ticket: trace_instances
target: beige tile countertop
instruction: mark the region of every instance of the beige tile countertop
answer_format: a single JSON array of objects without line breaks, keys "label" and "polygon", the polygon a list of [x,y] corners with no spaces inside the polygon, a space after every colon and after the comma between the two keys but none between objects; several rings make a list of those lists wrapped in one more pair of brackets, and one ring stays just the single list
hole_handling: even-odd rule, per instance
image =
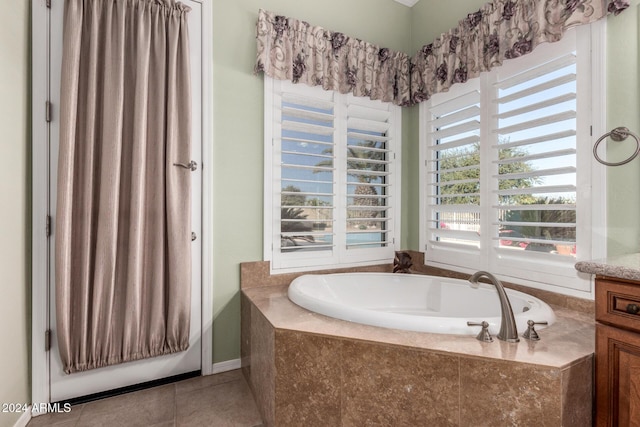
[{"label": "beige tile countertop", "polygon": [[541,341],[531,341],[523,339],[518,343],[507,343],[496,339],[491,343],[480,342],[473,336],[426,333],[384,328],[355,323],[332,318],[309,311],[296,305],[287,298],[287,285],[278,285],[243,289],[243,293],[261,312],[275,328],[348,339],[378,342],[391,345],[397,345],[446,353],[458,353],[465,356],[489,358],[560,368],[569,366],[593,354],[595,345],[595,323],[591,315],[552,305],[557,318],[556,323],[549,327],[539,331]]},{"label": "beige tile countertop", "polygon": [[575,268],[580,272],[593,274],[628,280],[640,280],[640,253],[635,253],[596,260],[582,261],[575,264]]}]

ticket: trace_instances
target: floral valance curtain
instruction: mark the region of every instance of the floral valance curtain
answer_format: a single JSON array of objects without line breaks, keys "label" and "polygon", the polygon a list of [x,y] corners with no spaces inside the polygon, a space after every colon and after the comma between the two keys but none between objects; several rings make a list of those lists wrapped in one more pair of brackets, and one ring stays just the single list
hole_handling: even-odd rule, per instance
[{"label": "floral valance curtain", "polygon": [[618,14],[629,7],[629,0],[495,0],[459,22],[458,26],[443,34],[433,42],[425,45],[411,59],[404,53],[389,50],[337,32],[332,32],[305,22],[260,10],[257,26],[257,60],[255,70],[276,79],[289,80],[323,88],[390,102],[404,107],[428,100],[433,94],[445,91],[453,84],[463,82],[502,64],[503,60],[528,55],[539,43],[559,41],[567,29],[599,20],[609,13]]},{"label": "floral valance curtain", "polygon": [[479,75],[483,71],[487,71],[502,64],[503,60],[519,57],[529,53],[540,43],[559,41],[566,30],[574,26],[591,23],[604,17],[609,13],[618,14],[629,6],[629,0],[496,0],[485,5],[477,12],[470,14],[455,27],[431,43],[425,45],[412,58],[411,86],[413,104],[428,100],[433,94],[445,91],[453,84],[464,82]]},{"label": "floral valance curtain", "polygon": [[357,96],[363,96],[400,105],[410,105],[410,60],[407,54],[374,45],[338,32],[332,32],[317,26],[313,26],[306,22],[277,15],[271,12],[260,10],[257,26],[257,60],[255,70],[276,79],[305,83],[311,86],[321,86],[326,90],[335,90],[341,93],[352,93]]}]

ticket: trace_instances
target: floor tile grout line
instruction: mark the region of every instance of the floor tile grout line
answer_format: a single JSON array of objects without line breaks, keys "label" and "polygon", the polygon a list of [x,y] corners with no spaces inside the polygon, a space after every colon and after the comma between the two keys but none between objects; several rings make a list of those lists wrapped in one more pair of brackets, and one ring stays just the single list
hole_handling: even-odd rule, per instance
[{"label": "floor tile grout line", "polygon": [[175,427],[177,426],[178,408],[178,398],[177,383],[174,383],[174,407],[173,426]]},{"label": "floor tile grout line", "polygon": [[80,413],[78,415],[73,424],[74,427],[77,427],[79,424],[81,417],[86,406],[86,404],[81,404],[79,410]]},{"label": "floor tile grout line", "polygon": [[[237,377],[225,376],[222,381],[211,384],[201,387],[195,388],[184,393],[178,393],[180,381],[170,384],[171,388],[170,392],[173,399],[173,416],[162,423],[161,424],[178,426],[179,399],[178,398],[192,392],[201,392],[206,389],[214,389],[227,387],[233,384],[243,383],[248,388],[247,380],[242,376]],[[77,427],[83,425],[84,422],[91,422],[94,416],[92,404],[84,403],[77,406],[76,411],[79,413],[71,419],[64,421],[60,420],[57,424],[63,423]],[[151,395],[151,391],[158,388],[149,388],[151,389],[141,390],[135,393],[135,398],[144,401],[148,400],[149,395]],[[260,422],[254,427],[265,427],[260,418]],[[255,406],[255,399],[251,393],[250,396],[251,401]],[[103,401],[108,399],[99,399]],[[85,408],[89,405],[89,409]]]},{"label": "floor tile grout line", "polygon": [[[238,379],[243,377],[238,377],[240,378],[231,378],[227,380],[224,380],[220,382],[215,384],[211,384],[200,387],[194,388],[187,391],[176,391],[176,394],[179,394],[190,393],[194,391],[202,390],[208,388],[233,382],[238,381]],[[196,377],[197,378],[202,378],[209,377],[209,374],[208,376]],[[179,383],[175,383],[177,387],[177,385]],[[190,380],[184,380],[186,381],[184,382],[188,381]],[[230,372],[232,371],[227,371]],[[212,374],[215,375],[217,374]]]}]

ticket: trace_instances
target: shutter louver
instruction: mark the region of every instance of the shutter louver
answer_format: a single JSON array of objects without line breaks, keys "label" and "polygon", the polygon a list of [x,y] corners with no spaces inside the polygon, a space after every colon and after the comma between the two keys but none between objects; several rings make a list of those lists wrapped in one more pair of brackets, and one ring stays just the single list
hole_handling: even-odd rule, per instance
[{"label": "shutter louver", "polygon": [[281,115],[280,204],[280,250],[284,253],[326,250],[332,250],[334,243],[333,234],[335,218],[334,187],[335,178],[334,145],[334,100],[318,99],[297,94],[283,92],[280,101]]},{"label": "shutter louver", "polygon": [[347,186],[346,199],[346,249],[386,247],[391,243],[391,235],[392,219],[390,215],[390,177],[392,172],[390,167],[392,155],[389,144],[393,137],[390,133],[392,116],[389,105],[385,103],[371,103],[367,106],[358,105],[353,97],[349,97],[347,108],[347,133],[346,156]]},{"label": "shutter louver", "polygon": [[500,76],[494,86],[496,94],[497,113],[493,118],[498,122],[494,132],[498,157],[493,163],[497,165],[498,188],[493,192],[497,195],[498,205],[493,207],[493,225],[498,225],[498,235],[493,237],[501,250],[514,249],[575,255],[576,229],[576,112],[577,108],[576,81],[576,55],[571,52],[517,74]]},{"label": "shutter louver", "polygon": [[427,204],[430,214],[427,220],[428,240],[430,245],[443,247],[474,249],[479,248],[480,218],[480,94],[477,85],[469,85],[464,94],[437,104],[432,104],[428,111],[427,124],[430,128],[427,158]]}]

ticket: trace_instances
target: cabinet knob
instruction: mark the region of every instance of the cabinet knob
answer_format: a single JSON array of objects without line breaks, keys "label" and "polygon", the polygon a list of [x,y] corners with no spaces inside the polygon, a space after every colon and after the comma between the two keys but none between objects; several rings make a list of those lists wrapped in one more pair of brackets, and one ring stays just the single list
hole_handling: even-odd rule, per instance
[{"label": "cabinet knob", "polygon": [[626,312],[630,314],[638,314],[640,311],[640,306],[639,306],[636,304],[628,304],[626,308]]}]

